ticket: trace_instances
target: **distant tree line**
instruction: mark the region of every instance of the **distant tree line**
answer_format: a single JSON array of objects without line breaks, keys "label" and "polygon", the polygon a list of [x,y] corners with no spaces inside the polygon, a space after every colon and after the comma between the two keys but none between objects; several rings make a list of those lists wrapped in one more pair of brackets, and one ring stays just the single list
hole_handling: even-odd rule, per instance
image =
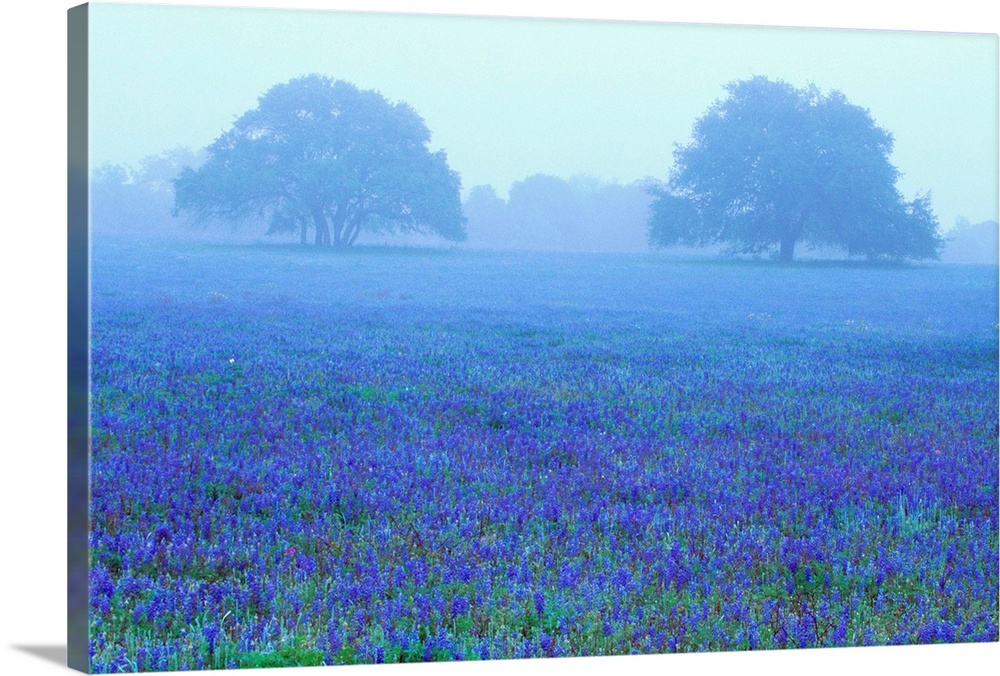
[{"label": "distant tree line", "polygon": [[160,234],[176,231],[179,224],[190,225],[189,219],[173,217],[172,212],[175,198],[173,181],[185,166],[199,166],[203,160],[203,154],[186,148],[179,147],[145,157],[136,168],[124,164],[104,163],[94,169],[91,178],[91,222],[94,229],[101,232],[122,232]]},{"label": "distant tree line", "polygon": [[492,186],[484,185],[473,187],[462,206],[468,222],[469,246],[487,248],[545,250],[594,251],[647,251],[646,223],[651,197],[643,180],[625,185],[605,182],[592,177],[578,176],[568,180],[544,174],[535,174],[511,185],[507,200],[500,198]]},{"label": "distant tree line", "polygon": [[1000,224],[996,221],[990,220],[974,223],[965,217],[958,217],[953,228],[944,235],[945,245],[941,257],[943,262],[956,263],[967,263],[996,265],[1000,259]]}]

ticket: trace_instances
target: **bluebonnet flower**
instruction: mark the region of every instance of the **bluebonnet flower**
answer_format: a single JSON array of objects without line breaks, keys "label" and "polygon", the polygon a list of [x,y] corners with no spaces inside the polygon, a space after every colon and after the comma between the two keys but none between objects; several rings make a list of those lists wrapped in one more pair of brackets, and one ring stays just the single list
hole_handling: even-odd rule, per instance
[{"label": "bluebonnet flower", "polygon": [[774,636],[775,640],[779,647],[785,648],[789,638],[784,622],[782,621],[775,632]]},{"label": "bluebonnet flower", "polygon": [[458,616],[467,614],[471,608],[468,599],[462,595],[457,595],[452,599],[451,612],[453,618]]},{"label": "bluebonnet flower", "polygon": [[546,604],[545,601],[545,595],[541,589],[535,589],[531,594],[532,607],[537,615],[541,615],[544,613]]}]

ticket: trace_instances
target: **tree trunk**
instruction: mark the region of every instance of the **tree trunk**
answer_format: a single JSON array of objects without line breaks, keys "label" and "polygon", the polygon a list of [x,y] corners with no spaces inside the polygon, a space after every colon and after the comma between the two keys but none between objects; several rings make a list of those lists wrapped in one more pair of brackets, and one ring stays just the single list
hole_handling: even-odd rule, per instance
[{"label": "tree trunk", "polygon": [[797,241],[803,232],[809,213],[809,207],[803,207],[797,215],[797,219],[791,222],[790,227],[782,233],[780,243],[779,260],[784,263],[788,263],[793,260],[794,250]]},{"label": "tree trunk", "polygon": [[357,237],[361,229],[359,220],[356,218],[346,225],[343,235],[343,242],[345,246],[349,246],[353,244]]},{"label": "tree trunk", "polygon": [[303,245],[307,244],[307,223],[304,219],[301,221],[300,234],[301,242]]},{"label": "tree trunk", "polygon": [[343,234],[344,220],[339,208],[334,215],[333,220],[333,228],[334,238],[333,243],[335,247],[341,247],[343,243]]},{"label": "tree trunk", "polygon": [[795,240],[790,237],[783,237],[781,241],[781,250],[778,254],[778,259],[783,263],[792,263],[792,257],[795,252]]},{"label": "tree trunk", "polygon": [[780,245],[779,260],[785,263],[791,262],[793,259],[794,249],[797,238],[791,234],[787,234],[782,237]]},{"label": "tree trunk", "polygon": [[362,208],[353,213],[351,217],[347,223],[343,237],[346,246],[352,246],[362,230],[362,226],[367,218],[368,212]]},{"label": "tree trunk", "polygon": [[358,236],[361,230],[360,225],[354,227],[354,229],[347,243],[349,246],[353,244]]},{"label": "tree trunk", "polygon": [[315,244],[317,246],[330,245],[330,232],[326,217],[322,210],[317,208],[313,210],[313,218],[316,229]]}]

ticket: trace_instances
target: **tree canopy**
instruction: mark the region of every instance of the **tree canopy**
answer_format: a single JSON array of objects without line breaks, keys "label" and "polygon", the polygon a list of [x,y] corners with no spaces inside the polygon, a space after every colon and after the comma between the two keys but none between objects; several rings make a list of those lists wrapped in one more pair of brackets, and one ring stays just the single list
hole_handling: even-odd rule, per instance
[{"label": "tree canopy", "polygon": [[850,103],[838,90],[824,94],[813,85],[801,89],[760,76],[727,84],[728,97],[716,101],[694,125],[691,143],[675,148],[673,169],[666,184],[654,188],[649,220],[649,240],[653,246],[726,244],[731,253],[761,254],[777,250],[780,260],[791,261],[797,242],[836,247],[853,256],[900,258],[939,258],[942,243],[928,193],[907,202],[895,186],[900,174],[889,160],[894,140],[892,134],[876,125],[868,110]]},{"label": "tree canopy", "polygon": [[265,218],[270,232],[297,231],[305,244],[309,228],[313,228],[316,245],[350,246],[362,231],[402,231],[432,233],[456,242],[465,238],[458,174],[449,168],[444,151],[429,151],[430,132],[421,117],[406,103],[389,103],[379,92],[360,90],[352,84],[313,74],[274,86],[259,98],[258,107],[243,114],[232,127],[207,148],[208,158],[199,169],[185,168],[175,182],[175,212],[190,212],[200,219],[241,220]]}]

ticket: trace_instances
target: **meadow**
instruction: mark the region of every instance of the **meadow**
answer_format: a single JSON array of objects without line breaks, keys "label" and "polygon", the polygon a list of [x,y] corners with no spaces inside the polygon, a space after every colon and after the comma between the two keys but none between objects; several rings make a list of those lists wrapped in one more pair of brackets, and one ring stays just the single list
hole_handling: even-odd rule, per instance
[{"label": "meadow", "polygon": [[183,244],[97,237],[92,250],[92,396],[90,653],[96,672],[850,646],[998,640],[998,272],[996,266],[796,264],[681,259],[659,254],[630,255],[362,249],[339,254],[285,245]]}]

